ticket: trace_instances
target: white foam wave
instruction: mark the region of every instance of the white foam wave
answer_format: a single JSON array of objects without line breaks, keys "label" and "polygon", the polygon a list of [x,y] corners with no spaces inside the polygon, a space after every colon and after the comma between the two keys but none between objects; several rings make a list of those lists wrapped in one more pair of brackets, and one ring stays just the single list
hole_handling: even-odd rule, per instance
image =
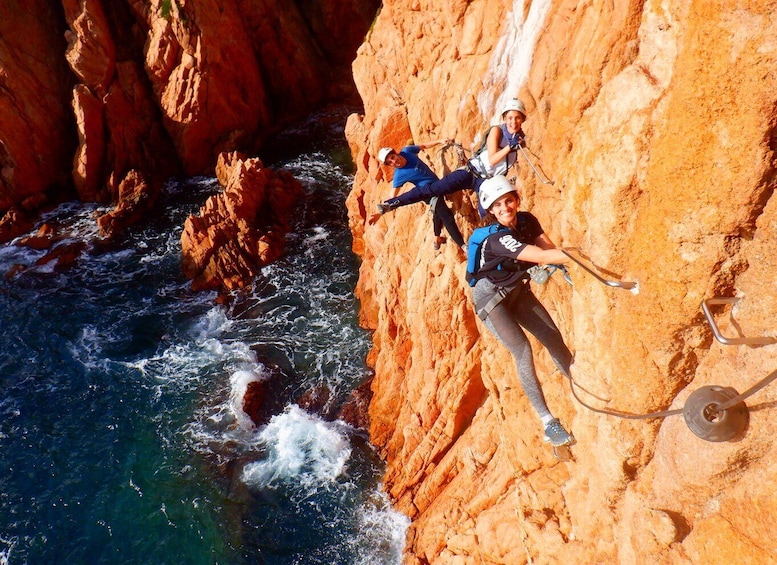
[{"label": "white foam wave", "polygon": [[304,243],[309,246],[319,241],[326,240],[330,235],[329,231],[324,228],[325,227],[317,226],[313,228],[314,233],[315,234],[305,239]]},{"label": "white foam wave", "polygon": [[109,207],[75,201],[71,201],[60,205],[52,211],[41,216],[42,223],[53,222],[59,226],[59,232],[75,239],[81,239],[90,240],[99,237],[99,229],[95,220],[96,215],[104,214],[109,211]]},{"label": "white foam wave", "polygon": [[9,565],[10,561],[11,555],[18,542],[18,538],[14,537],[6,538],[2,535],[0,535],[0,544],[6,547],[0,547],[0,565]]},{"label": "white foam wave", "polygon": [[232,323],[226,311],[223,307],[216,307],[208,311],[197,323],[194,328],[193,334],[198,341],[205,341],[211,338],[217,338],[230,328]]},{"label": "white foam wave", "polygon": [[71,356],[89,370],[107,370],[114,364],[137,370],[143,376],[150,380],[183,384],[187,382],[197,382],[208,372],[208,368],[226,363],[235,365],[255,363],[255,356],[248,345],[240,341],[226,342],[209,335],[218,333],[225,324],[220,314],[211,315],[212,309],[193,329],[194,339],[186,342],[174,342],[155,355],[132,361],[115,361],[106,356],[106,349],[110,349],[112,342],[123,339],[120,333],[105,332],[93,325],[85,325],[76,341],[69,344]]},{"label": "white foam wave", "polygon": [[291,172],[305,187],[307,191],[311,191],[321,184],[340,184],[348,187],[352,181],[352,177],[333,164],[330,158],[325,154],[316,152],[290,161],[285,164],[283,168]]},{"label": "white foam wave", "polygon": [[74,360],[78,361],[89,370],[102,369],[106,367],[107,362],[102,353],[103,350],[102,345],[103,339],[95,325],[85,325],[78,339],[73,343],[68,344],[68,347]]},{"label": "white foam wave", "polygon": [[139,248],[146,250],[140,260],[140,264],[147,264],[156,265],[168,260],[171,256],[176,258],[181,254],[180,233],[178,231],[170,233],[158,252],[149,251],[149,244],[141,240],[137,244]]},{"label": "white foam wave", "polygon": [[174,383],[180,386],[188,382],[197,383],[205,376],[211,373],[211,368],[219,375],[224,364],[241,365],[251,365],[256,363],[255,356],[247,344],[240,342],[226,343],[214,338],[208,338],[202,341],[194,341],[186,343],[175,343],[163,350],[161,354],[134,361],[121,363],[122,365],[138,370],[144,377],[160,382]]},{"label": "white foam wave", "polygon": [[31,265],[41,257],[44,253],[26,247],[8,244],[0,247],[0,267],[3,271],[7,271],[14,265]]},{"label": "white foam wave", "polygon": [[358,508],[356,517],[357,521],[357,536],[350,542],[355,548],[355,553],[358,557],[353,565],[371,565],[375,563],[401,563],[405,544],[406,534],[411,522],[408,517],[392,509],[391,505],[385,492],[381,489],[373,492],[370,500]]},{"label": "white foam wave", "polygon": [[296,405],[290,405],[283,414],[274,416],[260,434],[260,444],[265,450],[265,460],[246,464],[242,474],[242,480],[248,485],[255,488],[273,488],[286,484],[297,485],[307,492],[333,484],[343,471],[351,453],[351,449],[347,437],[337,429],[338,423],[327,423],[305,412]]},{"label": "white foam wave", "polygon": [[27,273],[34,273],[49,274],[54,272],[58,263],[58,259],[48,261],[40,265],[35,263],[51,251],[50,249],[42,250],[38,250],[23,246],[12,244],[8,244],[0,248],[0,270],[7,272],[15,266],[21,266]]}]

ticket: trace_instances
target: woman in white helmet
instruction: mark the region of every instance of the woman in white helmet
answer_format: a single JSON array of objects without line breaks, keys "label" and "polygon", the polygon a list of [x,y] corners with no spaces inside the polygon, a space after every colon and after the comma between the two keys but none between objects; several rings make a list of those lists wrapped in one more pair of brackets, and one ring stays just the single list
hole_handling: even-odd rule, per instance
[{"label": "woman in white helmet", "polygon": [[551,264],[566,263],[569,259],[544,232],[537,218],[528,212],[519,212],[520,198],[514,185],[503,176],[499,175],[483,181],[479,193],[479,201],[492,223],[484,233],[491,233],[483,239],[476,254],[476,282],[473,289],[473,298],[477,312],[485,324],[510,351],[515,359],[521,386],[543,423],[545,433],[544,440],[556,446],[574,443],[574,438],[551,413],[547,405],[536,374],[531,346],[524,331],[528,330],[543,344],[562,373],[569,377],[572,356],[555,324],[546,310],[530,290],[527,270],[537,264]]},{"label": "woman in white helmet", "polygon": [[517,161],[517,149],[524,143],[524,134],[522,130],[522,125],[526,118],[526,112],[524,104],[519,99],[511,99],[504,105],[501,116],[503,123],[498,126],[492,126],[488,132],[485,145],[469,163],[481,177],[486,178],[496,175],[505,175],[510,167]]}]

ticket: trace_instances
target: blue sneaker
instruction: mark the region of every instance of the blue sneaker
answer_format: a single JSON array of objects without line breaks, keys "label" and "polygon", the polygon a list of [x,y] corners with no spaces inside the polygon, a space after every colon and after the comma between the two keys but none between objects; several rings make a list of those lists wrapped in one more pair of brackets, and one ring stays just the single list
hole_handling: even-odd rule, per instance
[{"label": "blue sneaker", "polygon": [[576,440],[571,434],[566,431],[557,418],[555,418],[546,425],[545,430],[544,440],[546,443],[550,443],[554,446],[573,445]]}]

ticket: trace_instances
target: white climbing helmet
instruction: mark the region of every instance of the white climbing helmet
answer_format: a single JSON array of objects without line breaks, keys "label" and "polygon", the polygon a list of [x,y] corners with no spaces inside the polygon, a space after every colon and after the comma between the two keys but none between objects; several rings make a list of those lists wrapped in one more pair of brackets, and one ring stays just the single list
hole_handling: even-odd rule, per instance
[{"label": "white climbing helmet", "polygon": [[505,105],[502,112],[502,118],[508,111],[517,111],[521,113],[526,118],[526,112],[524,104],[520,100],[516,99],[510,99]]},{"label": "white climbing helmet", "polygon": [[496,175],[497,176],[484,180],[479,189],[479,201],[481,206],[484,210],[488,210],[496,200],[505,194],[512,192],[517,192],[516,188],[504,175]]},{"label": "white climbing helmet", "polygon": [[381,163],[385,164],[386,158],[395,151],[392,148],[388,147],[384,147],[379,150],[378,155],[378,159]]}]

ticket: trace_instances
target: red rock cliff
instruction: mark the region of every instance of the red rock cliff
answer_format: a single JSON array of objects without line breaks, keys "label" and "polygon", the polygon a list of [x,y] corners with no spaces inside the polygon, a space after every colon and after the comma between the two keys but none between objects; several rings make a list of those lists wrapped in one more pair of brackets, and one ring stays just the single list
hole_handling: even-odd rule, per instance
[{"label": "red rock cliff", "polygon": [[[708,384],[744,391],[777,370],[777,345],[725,345],[714,339],[701,302],[717,296],[740,297],[734,308],[711,307],[723,335],[777,338],[777,200],[774,196],[777,107],[777,2],[630,2],[384,1],[384,5],[354,64],[354,75],[365,106],[365,114],[349,118],[347,133],[358,170],[348,203],[356,250],[363,258],[358,289],[364,324],[375,329],[370,436],[388,462],[385,484],[397,507],[413,519],[406,552],[407,563],[770,563],[777,553],[776,385],[749,396],[749,426],[737,441],[709,442],[692,433],[681,415],[649,420],[624,419],[587,410],[573,399],[569,386],[538,345],[534,351],[548,403],[577,436],[573,462],[558,462],[543,443],[536,417],[521,391],[511,356],[472,314],[462,259],[452,244],[435,253],[429,217],[423,204],[405,207],[368,226],[366,219],[390,192],[390,173],[375,157],[380,146],[450,137],[469,147],[503,100],[517,95],[527,104],[526,141],[555,185],[542,184],[523,163],[524,200],[557,244],[580,248],[612,275],[639,282],[639,294],[603,285],[573,264],[573,289],[557,278],[536,292],[556,320],[575,355],[573,378],[581,385],[578,394],[593,406],[637,414],[683,408],[690,394]],[[452,197],[459,224],[469,234],[477,217],[468,195]],[[445,166],[436,152],[425,155],[440,173]]]},{"label": "red rock cliff", "polygon": [[[172,173],[211,174],[218,155],[224,151],[256,152],[273,133],[327,103],[355,98],[349,65],[377,10],[378,0],[337,2],[220,0],[64,0],[60,2],[7,0],[0,3],[0,219],[0,242],[28,229],[29,217],[45,203],[76,196],[85,201],[113,202],[133,211],[114,215],[106,221],[111,233],[120,229],[120,218],[131,218],[154,206],[161,185]],[[143,187],[144,197],[121,203],[122,194],[138,194],[121,186]]]}]

